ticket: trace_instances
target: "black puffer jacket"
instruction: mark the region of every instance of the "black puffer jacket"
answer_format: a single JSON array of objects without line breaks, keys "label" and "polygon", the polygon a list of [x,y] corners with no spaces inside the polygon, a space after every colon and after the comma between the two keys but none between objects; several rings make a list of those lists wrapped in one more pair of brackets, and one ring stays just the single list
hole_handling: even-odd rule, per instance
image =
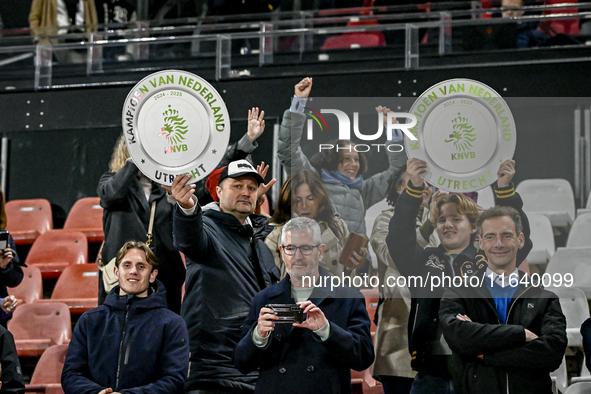
[{"label": "black puffer jacket", "polygon": [[[453,288],[446,290],[442,299],[439,318],[443,334],[453,352],[454,370],[454,391],[461,393],[488,393],[549,394],[553,391],[549,374],[560,366],[567,345],[566,322],[556,295],[539,287],[535,287],[522,282],[508,307],[507,324],[500,324],[494,302],[484,282],[482,287],[471,287]],[[526,342],[524,328],[539,336],[534,340]],[[458,313],[468,316],[473,322],[460,321],[456,317]],[[522,280],[526,274],[519,272]],[[485,281],[490,281],[489,277],[484,277]]]},{"label": "black puffer jacket", "polygon": [[234,366],[232,359],[233,351],[240,339],[244,321],[250,309],[251,302],[255,295],[266,287],[277,282],[280,277],[280,272],[268,247],[264,244],[263,239],[273,228],[263,216],[251,215],[252,227],[242,225],[235,216],[212,208],[204,212],[199,206],[193,215],[187,216],[176,206],[173,218],[174,244],[185,254],[187,263],[186,290],[181,313],[187,324],[189,335],[191,357],[186,389],[208,389],[213,390],[223,388],[252,393],[257,377],[256,372],[246,375],[241,374]]}]

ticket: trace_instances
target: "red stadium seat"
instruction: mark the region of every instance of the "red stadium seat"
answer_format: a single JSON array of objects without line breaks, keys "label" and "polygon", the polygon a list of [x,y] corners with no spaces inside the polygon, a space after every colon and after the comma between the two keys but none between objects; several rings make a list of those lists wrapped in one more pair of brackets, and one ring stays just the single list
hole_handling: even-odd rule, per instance
[{"label": "red stadium seat", "polygon": [[78,200],[72,207],[68,215],[64,224],[64,229],[74,230],[83,232],[87,237],[89,242],[100,242],[104,241],[103,222],[102,224],[103,209],[100,205],[100,199],[97,197],[86,197]]},{"label": "red stadium seat", "polygon": [[25,199],[23,200],[13,200],[6,203],[5,207],[7,218],[7,228],[17,245],[32,244],[38,236],[53,228],[51,206],[48,200],[44,199]]},{"label": "red stadium seat", "polygon": [[40,270],[37,266],[22,267],[24,275],[22,282],[16,287],[7,289],[9,294],[14,296],[19,300],[19,305],[24,303],[29,304],[39,299],[43,299],[43,290],[42,275]]},{"label": "red stadium seat", "polygon": [[39,300],[35,303],[64,302],[70,309],[71,314],[78,315],[88,310],[98,306],[98,267],[94,264],[75,264],[67,267],[57,281],[50,300]]},{"label": "red stadium seat", "polygon": [[69,310],[66,304],[54,302],[55,303],[36,303],[21,305],[16,308],[12,318],[8,324],[8,328],[14,337],[17,350],[19,357],[39,357],[50,347],[56,345],[61,345],[69,342],[71,338],[71,319]]},{"label": "red stadium seat", "polygon": [[44,278],[57,278],[66,267],[73,264],[86,264],[88,260],[88,245],[86,237],[82,232],[61,230],[50,230],[39,237],[34,243],[30,250],[26,260],[27,265],[38,267],[41,271]]},{"label": "red stadium seat", "polygon": [[26,394],[33,393],[58,394],[64,394],[63,390],[61,386],[61,374],[63,369],[64,363],[68,348],[68,345],[58,345],[50,347],[46,352],[45,351],[39,360],[32,375],[30,384],[25,387]]}]

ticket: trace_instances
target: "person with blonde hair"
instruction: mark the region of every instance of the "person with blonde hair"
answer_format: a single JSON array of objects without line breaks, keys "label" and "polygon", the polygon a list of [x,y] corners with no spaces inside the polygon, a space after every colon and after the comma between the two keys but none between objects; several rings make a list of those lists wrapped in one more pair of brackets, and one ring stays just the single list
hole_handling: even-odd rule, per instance
[{"label": "person with blonde hair", "polygon": [[[104,208],[103,223],[105,239],[102,251],[101,260],[105,264],[115,257],[118,250],[129,240],[139,240],[146,243],[152,205],[155,204],[152,242],[150,246],[161,263],[159,270],[159,279],[166,289],[166,297],[169,309],[180,314],[181,298],[181,291],[185,276],[185,268],[180,253],[173,245],[172,232],[172,213],[174,201],[169,201],[166,191],[157,183],[152,181],[142,174],[129,155],[123,134],[116,143],[109,166],[110,171],[106,172],[100,179],[97,191],[100,198],[100,205]],[[105,290],[101,279],[99,283],[99,304],[103,303],[107,294]]]}]

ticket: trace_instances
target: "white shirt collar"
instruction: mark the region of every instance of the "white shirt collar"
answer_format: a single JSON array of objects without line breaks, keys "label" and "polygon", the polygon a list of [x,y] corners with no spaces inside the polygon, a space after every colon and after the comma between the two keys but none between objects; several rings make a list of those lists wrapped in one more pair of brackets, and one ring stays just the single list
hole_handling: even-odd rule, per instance
[{"label": "white shirt collar", "polygon": [[[509,276],[503,276],[496,273],[487,267],[485,277],[489,284],[491,279],[498,285],[504,288],[510,285],[519,284],[519,273],[517,267]],[[514,287],[516,286],[511,286]]]}]

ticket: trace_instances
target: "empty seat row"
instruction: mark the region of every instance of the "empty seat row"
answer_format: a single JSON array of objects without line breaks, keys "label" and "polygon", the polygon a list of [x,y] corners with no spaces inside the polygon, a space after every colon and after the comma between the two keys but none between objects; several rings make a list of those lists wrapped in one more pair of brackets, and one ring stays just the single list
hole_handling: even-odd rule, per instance
[{"label": "empty seat row", "polygon": [[[13,237],[17,245],[27,244],[31,244],[41,235],[53,228],[53,220],[51,206],[48,200],[44,199],[27,199],[23,200],[13,200],[6,203],[5,207],[7,218],[7,229]],[[89,242],[101,242],[105,239],[102,227],[102,219],[103,211],[98,197],[86,197],[78,200],[72,207],[68,215],[64,224],[64,229],[80,231],[86,235]]]}]

